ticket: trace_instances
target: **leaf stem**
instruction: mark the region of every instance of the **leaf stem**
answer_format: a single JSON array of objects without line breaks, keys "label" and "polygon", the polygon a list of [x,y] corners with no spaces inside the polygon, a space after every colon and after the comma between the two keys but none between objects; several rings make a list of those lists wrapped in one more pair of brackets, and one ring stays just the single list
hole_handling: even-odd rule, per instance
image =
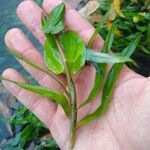
[{"label": "leaf stem", "polygon": [[76,133],[77,117],[77,106],[76,93],[75,86],[70,73],[69,70],[67,61],[65,57],[63,48],[62,48],[57,39],[58,38],[55,38],[56,42],[57,45],[62,59],[64,66],[67,80],[69,93],[70,97],[71,112],[70,115],[70,128],[69,141],[69,145],[68,150],[72,150],[74,146],[75,142]]}]

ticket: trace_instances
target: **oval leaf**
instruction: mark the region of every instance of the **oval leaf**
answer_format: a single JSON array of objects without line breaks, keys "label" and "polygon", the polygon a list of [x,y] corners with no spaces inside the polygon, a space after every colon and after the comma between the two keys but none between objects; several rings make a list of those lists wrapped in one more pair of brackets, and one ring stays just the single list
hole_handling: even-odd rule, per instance
[{"label": "oval leaf", "polygon": [[13,83],[21,87],[22,88],[32,92],[40,95],[54,101],[58,104],[60,104],[64,110],[65,113],[68,117],[70,113],[70,108],[69,103],[67,99],[63,94],[52,90],[48,88],[36,85],[31,85],[26,83],[18,82],[8,79],[4,78],[0,76],[0,80],[5,80]]},{"label": "oval leaf", "polygon": [[82,39],[76,32],[72,31],[68,31],[64,33],[60,38],[60,42],[64,50],[64,52],[68,65],[70,73],[74,74],[78,72],[81,68],[82,67],[84,66],[86,58],[86,48],[84,43]]},{"label": "oval leaf", "polygon": [[56,34],[63,30],[65,26],[64,19],[65,9],[65,5],[66,4],[62,3],[61,4],[54,8],[49,16],[48,20],[46,22],[42,22],[44,23],[42,29],[44,33]]},{"label": "oval leaf", "polygon": [[53,36],[54,35],[49,35],[49,37],[48,35],[44,45],[44,60],[46,65],[52,72],[56,74],[60,74],[63,73],[64,69],[63,63],[62,62],[61,57],[59,53],[57,45]]}]

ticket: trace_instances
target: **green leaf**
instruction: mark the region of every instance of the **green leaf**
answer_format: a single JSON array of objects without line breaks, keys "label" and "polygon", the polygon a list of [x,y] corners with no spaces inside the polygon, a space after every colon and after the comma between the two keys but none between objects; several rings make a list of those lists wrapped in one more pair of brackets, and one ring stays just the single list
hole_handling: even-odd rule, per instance
[{"label": "green leaf", "polygon": [[[97,119],[101,116],[102,116],[105,111],[107,110],[110,100],[113,89],[116,81],[123,66],[123,63],[119,63],[121,64],[117,64],[113,65],[113,66],[109,73],[105,83],[102,96],[102,100],[101,105],[97,108],[95,112],[86,116],[82,119],[79,122],[77,126],[77,128],[78,128],[92,121]],[[141,36],[141,34],[139,34],[136,39],[133,42],[132,41],[128,47],[124,49],[121,55],[126,57],[130,57],[132,55],[136,48],[140,40]]]},{"label": "green leaf", "polygon": [[111,64],[120,63],[129,62],[133,62],[133,60],[127,57],[121,56],[117,55],[119,56],[115,55],[117,56],[110,56],[109,54],[97,52],[92,50],[87,50],[86,60],[89,61],[99,63],[104,63]]},{"label": "green leaf", "polygon": [[[107,64],[97,64],[96,68],[96,72],[94,84],[92,89],[87,99],[88,100],[86,100],[78,107],[80,108],[86,105],[94,100],[98,94],[98,93],[101,89],[103,87],[105,74],[106,72]],[[103,49],[102,50],[103,53],[108,53],[111,48],[113,42],[114,36],[114,32],[116,27],[116,23],[114,23],[111,28],[106,38]]]},{"label": "green leaf", "polygon": [[46,128],[46,126],[32,113],[25,107],[21,105],[20,107],[20,105],[16,108],[15,109],[15,113],[11,116],[7,118],[6,117],[6,122],[8,122],[10,124],[15,125],[19,125],[26,126],[27,124],[31,124],[37,128]]},{"label": "green leaf", "polygon": [[111,49],[114,38],[114,35],[116,27],[116,23],[113,23],[111,28],[110,31],[109,31],[107,36],[105,40],[104,46],[102,50],[103,53],[109,53],[107,52]]},{"label": "green leaf", "polygon": [[140,45],[139,45],[140,50],[149,55],[150,55],[150,48],[147,44],[148,48],[144,47],[146,46]]},{"label": "green leaf", "polygon": [[[11,150],[13,149],[17,149],[24,150],[21,148],[24,148],[31,140],[35,140],[38,135],[39,129],[40,128],[36,128],[34,125],[30,124],[28,125],[20,132],[16,135],[16,137],[8,141],[7,146],[8,144],[8,148],[5,149]],[[33,131],[34,129],[34,133],[33,135]]]},{"label": "green leaf", "polygon": [[66,4],[62,3],[61,4],[54,8],[50,14],[48,20],[47,18],[47,22],[44,21],[43,23],[45,24],[43,26],[42,29],[44,33],[56,34],[63,30],[65,26],[64,19],[65,9],[65,5]]},{"label": "green leaf", "polygon": [[142,34],[140,33],[138,33],[136,38],[130,43],[128,47],[123,50],[121,54],[122,56],[129,57],[133,54],[135,50],[138,45],[138,43],[139,43],[142,36]]},{"label": "green leaf", "polygon": [[70,73],[74,74],[76,73],[84,66],[86,58],[86,48],[83,40],[82,39],[76,32],[72,31],[68,31],[64,33],[60,38],[60,42],[64,50],[65,58],[66,56],[66,61],[67,61]]},{"label": "green leaf", "polygon": [[108,10],[108,9],[110,6],[112,2],[112,0],[98,0],[98,1],[100,4],[100,9],[104,10],[104,11]]},{"label": "green leaf", "polygon": [[44,87],[36,85],[32,85],[25,83],[18,82],[8,79],[1,77],[0,76],[0,80],[5,80],[15,84],[21,87],[22,88],[32,92],[38,94],[51,100],[52,100],[58,104],[60,104],[64,110],[64,111],[67,117],[68,115],[69,117],[70,109],[69,103],[66,97],[62,94],[51,89]]},{"label": "green leaf", "polygon": [[102,19],[97,26],[97,27],[89,42],[88,45],[89,48],[92,44],[95,38],[102,28],[106,22],[110,14],[110,8],[103,17]]},{"label": "green leaf", "polygon": [[97,71],[96,72],[94,84],[90,93],[87,99],[85,100],[84,101],[78,108],[79,109],[83,107],[93,101],[97,95],[101,88],[103,84],[104,79],[104,75],[101,69],[103,68],[100,68],[100,64],[96,64],[96,69]]},{"label": "green leaf", "polygon": [[[62,84],[64,83],[60,83],[62,82],[58,80],[54,75],[54,74],[46,70],[35,64],[28,59],[24,57],[24,59],[21,55],[21,54],[18,53],[13,50],[11,50],[7,48],[5,49],[13,56],[17,59],[18,59],[24,62],[30,66],[36,69],[37,70],[42,72],[46,74],[52,78],[61,86],[67,96],[68,94],[68,93],[64,85]],[[46,36],[49,37],[49,35]]]},{"label": "green leaf", "polygon": [[41,22],[43,27],[47,22],[47,20],[46,16],[42,13],[41,18]]},{"label": "green leaf", "polygon": [[49,150],[47,149],[52,150],[60,150],[57,144],[54,140],[55,139],[49,138],[51,139],[47,139],[41,140],[40,138],[40,140],[35,146],[34,150]]},{"label": "green leaf", "polygon": [[53,35],[49,35],[49,37],[48,35],[44,45],[44,60],[46,65],[52,72],[56,74],[60,74],[64,72],[64,67],[62,62],[61,57],[59,53],[57,45],[55,41],[55,37],[54,39]]}]

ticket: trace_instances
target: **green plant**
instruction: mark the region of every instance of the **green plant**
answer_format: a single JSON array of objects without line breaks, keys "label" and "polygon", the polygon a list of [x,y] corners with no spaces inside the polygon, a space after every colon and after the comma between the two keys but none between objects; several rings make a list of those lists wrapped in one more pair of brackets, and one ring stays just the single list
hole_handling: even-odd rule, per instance
[{"label": "green plant", "polygon": [[[20,126],[21,128],[19,132],[18,133],[14,133],[15,135],[14,137],[8,140],[7,144],[3,146],[3,149],[11,150],[18,149],[23,149],[28,147],[31,143],[31,142],[35,145],[35,149],[37,150],[41,148],[46,149],[58,149],[58,147],[52,138],[48,139],[42,139],[43,136],[45,136],[45,134],[49,134],[49,131],[44,124],[40,121],[39,121],[37,117],[36,117],[24,107],[22,106],[18,106],[18,107],[16,110],[16,111],[13,116],[12,116],[5,121],[9,122],[12,126]],[[34,129],[34,133],[33,135],[33,131]]]},{"label": "green plant", "polygon": [[[92,50],[91,47],[93,41],[98,33],[104,25],[108,17],[109,11],[105,14],[103,21],[99,25],[96,30],[89,42],[88,46],[86,46],[79,34],[73,31],[68,31],[64,30],[65,26],[64,13],[65,15],[65,7],[64,3],[62,3],[54,8],[49,16],[42,15],[41,19],[42,21],[42,29],[44,33],[46,38],[44,46],[44,57],[45,63],[49,70],[47,71],[28,60],[23,58],[21,55],[10,50],[9,51],[12,55],[18,59],[20,59],[32,67],[47,74],[57,81],[60,86],[62,87],[63,91],[62,93],[47,88],[39,85],[35,85],[13,81],[0,76],[0,80],[3,80],[14,83],[24,89],[28,90],[32,92],[48,98],[48,99],[52,100],[58,104],[62,107],[66,115],[70,120],[70,128],[69,145],[68,149],[71,150],[73,149],[75,143],[76,131],[80,126],[85,124],[100,117],[107,109],[112,91],[116,80],[122,67],[125,62],[133,63],[134,61],[129,58],[136,48],[141,36],[141,34],[131,42],[123,52],[119,54],[114,54],[110,55],[109,52],[111,48],[114,37],[114,33],[116,28],[116,23],[113,24],[107,37],[103,48],[102,53]],[[92,102],[104,85],[103,91],[102,104],[98,108],[93,114],[87,116],[78,122],[77,121],[77,111],[78,111],[75,85],[72,76],[81,70],[85,66],[86,62],[91,63],[94,65],[97,71],[95,77],[95,83],[88,98],[79,108],[83,107],[88,103]],[[63,85],[55,76],[62,73],[66,76],[67,84],[67,89]],[[107,64],[114,64],[106,80],[105,82],[106,74]],[[25,131],[30,129],[30,125],[25,128]],[[30,137],[27,133],[26,138]],[[23,131],[19,137],[23,134],[24,135]]]}]

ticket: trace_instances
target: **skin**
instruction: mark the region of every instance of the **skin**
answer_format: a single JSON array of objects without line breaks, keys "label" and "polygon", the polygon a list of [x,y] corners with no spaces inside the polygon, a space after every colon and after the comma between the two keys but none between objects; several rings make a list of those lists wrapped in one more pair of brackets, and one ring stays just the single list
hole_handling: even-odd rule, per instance
[{"label": "skin", "polygon": [[[99,119],[81,128],[77,132],[77,136],[74,150],[115,150],[149,150],[150,136],[150,91],[150,78],[145,78],[124,67],[115,86],[109,107],[106,113]],[[41,120],[45,123],[50,130],[52,135],[62,150],[66,150],[68,143],[69,125],[69,121],[66,117],[61,107],[50,101],[45,98],[39,96],[28,91],[24,90],[13,84],[5,81],[3,82],[5,86],[12,94]],[[23,1],[18,7],[17,12],[19,17],[26,26],[40,42],[42,45],[45,39],[41,29],[40,15],[42,10],[48,13],[52,10],[52,8],[59,4],[61,0],[44,0],[42,9],[34,3],[34,2],[30,0]],[[20,53],[25,57],[31,60],[38,65],[45,68],[42,55],[38,51],[27,38],[21,30],[13,27],[6,35],[5,38],[6,45],[10,48]],[[66,25],[67,29],[72,29],[78,32],[83,38],[86,44],[88,42],[95,29],[74,10],[69,6],[67,6],[66,17]],[[74,78],[76,86],[78,101],[78,105],[87,97],[93,84],[95,71],[92,66],[88,65],[81,70]],[[20,62],[23,66],[41,85],[61,91],[60,87],[53,79],[21,62]],[[93,111],[97,107],[100,102],[101,92],[93,103],[88,105],[80,110],[78,113],[78,121],[84,116]],[[27,82],[20,73],[11,68],[4,71],[3,76],[10,79],[22,82]],[[101,50],[104,41],[99,37],[97,37],[92,47],[96,50]],[[66,85],[65,77],[62,75],[57,77]]]}]

